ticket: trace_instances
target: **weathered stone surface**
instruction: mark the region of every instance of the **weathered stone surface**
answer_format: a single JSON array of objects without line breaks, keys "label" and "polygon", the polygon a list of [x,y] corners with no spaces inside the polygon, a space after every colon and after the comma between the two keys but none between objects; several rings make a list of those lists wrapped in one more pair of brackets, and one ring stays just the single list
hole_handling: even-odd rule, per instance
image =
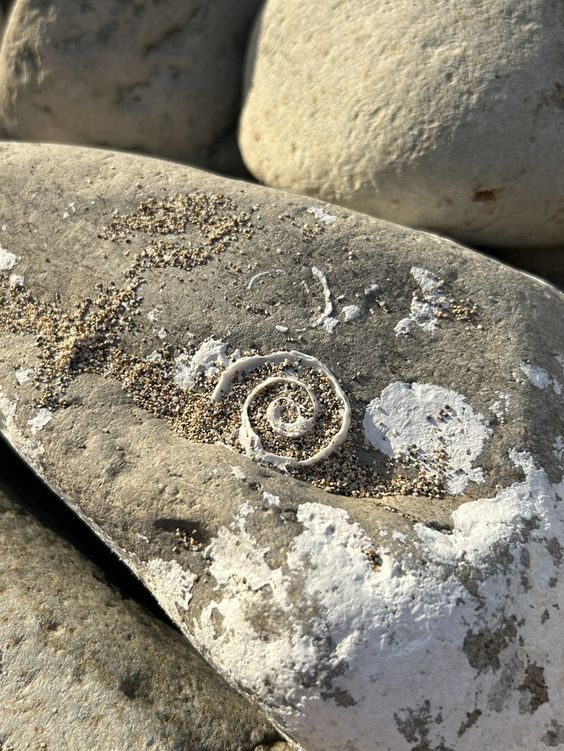
[{"label": "weathered stone surface", "polygon": [[312,195],[402,224],[442,232],[473,244],[507,247],[538,247],[564,244],[564,177],[554,154],[564,151],[564,92],[561,70],[564,7],[560,2],[501,0],[470,5],[462,0],[403,2],[337,0],[328,11],[325,1],[267,0],[250,48],[245,105],[241,120],[240,143],[245,162],[253,174],[267,184]]},{"label": "weathered stone surface", "polygon": [[132,2],[100,0],[95,3],[77,3],[72,0],[56,0],[47,6],[40,0],[18,0],[8,23],[0,55],[0,129],[15,139],[99,145],[153,154],[227,171],[243,169],[234,134],[240,105],[244,53],[248,32],[261,0],[206,0],[190,0],[186,2],[139,0]]},{"label": "weathered stone surface", "polygon": [[259,741],[272,740],[276,734],[261,715],[231,689],[177,632],[105,583],[102,573],[65,540],[31,516],[24,508],[30,501],[36,508],[51,501],[50,495],[36,479],[29,480],[13,469],[12,453],[2,444],[0,454],[3,467],[0,488],[0,746],[4,751],[28,748],[64,751],[90,751],[94,749],[139,749],[155,748],[173,751],[251,751]]},{"label": "weathered stone surface", "polygon": [[[179,165],[74,147],[0,145],[0,265],[3,267],[0,361],[2,433],[151,588],[171,617],[224,675],[266,707],[279,727],[310,751],[543,749],[562,733],[564,645],[562,639],[564,296],[552,287],[437,236],[406,229],[294,195],[224,180]],[[298,409],[259,390],[285,374],[305,384],[319,397],[322,412],[311,432],[285,440]],[[286,471],[253,460],[261,448],[245,426],[244,413],[262,439],[262,450],[303,461],[338,436],[348,418],[343,398],[352,408],[346,441],[328,459]],[[248,371],[251,352],[270,356],[271,367]],[[280,387],[287,400],[304,398],[302,387]],[[247,368],[246,379],[229,383],[233,368]],[[273,352],[288,351],[288,366],[277,366]],[[306,399],[301,428],[314,413]]]}]

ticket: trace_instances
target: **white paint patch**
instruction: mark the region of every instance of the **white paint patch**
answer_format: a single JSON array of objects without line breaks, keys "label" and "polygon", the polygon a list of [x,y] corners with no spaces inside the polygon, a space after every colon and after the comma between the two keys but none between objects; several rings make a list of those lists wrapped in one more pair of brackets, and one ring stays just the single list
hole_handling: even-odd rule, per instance
[{"label": "white paint patch", "polygon": [[34,416],[27,423],[32,433],[35,434],[41,430],[51,421],[53,417],[53,413],[49,409],[45,408],[40,408]]},{"label": "white paint patch", "polygon": [[4,248],[0,244],[0,271],[8,271],[12,269],[15,265],[17,261],[17,256],[13,253]]},{"label": "white paint patch", "polygon": [[492,432],[483,416],[472,409],[463,396],[452,390],[428,384],[394,382],[386,387],[379,398],[372,400],[366,409],[363,422],[367,443],[391,458],[407,458],[412,455],[419,465],[430,474],[444,476],[446,489],[453,494],[463,493],[470,481],[480,483],[484,480],[483,469],[472,467]]},{"label": "white paint patch", "polygon": [[260,272],[254,275],[250,280],[247,286],[247,290],[252,290],[258,283],[259,281],[268,276],[273,275],[286,275],[285,271],[281,269],[275,269],[268,271]]},{"label": "white paint patch", "polygon": [[242,481],[246,480],[246,475],[244,471],[238,466],[232,466],[231,469],[231,474],[237,478],[238,480]]},{"label": "white paint patch", "polygon": [[240,357],[239,349],[230,355],[227,355],[228,344],[214,339],[208,339],[203,342],[192,356],[184,353],[175,359],[176,366],[173,377],[174,381],[179,387],[187,389],[193,388],[198,377],[202,375],[209,378],[226,368]]},{"label": "white paint patch", "polygon": [[343,307],[341,311],[341,316],[345,322],[352,322],[359,319],[361,315],[361,310],[359,306],[355,305],[349,305]]},{"label": "white paint patch", "polygon": [[490,405],[489,409],[500,421],[505,419],[509,407],[511,402],[511,398],[509,394],[500,392],[496,392],[496,394],[499,398]]},{"label": "white paint patch", "polygon": [[164,608],[174,617],[181,617],[183,612],[187,607],[192,597],[192,589],[196,577],[192,572],[185,570],[174,560],[166,561],[155,558],[145,563],[142,570],[150,589],[155,592]]},{"label": "white paint patch", "polygon": [[23,288],[25,284],[25,278],[23,275],[12,273],[9,277],[9,286],[12,288]]},{"label": "white paint patch", "polygon": [[275,507],[280,507],[280,498],[277,496],[270,493],[266,491],[263,491],[263,500],[268,506]]},{"label": "white paint patch", "polygon": [[433,335],[437,327],[437,319],[442,312],[448,310],[451,304],[444,290],[444,280],[440,279],[428,270],[420,267],[412,267],[410,272],[420,287],[422,299],[417,295],[413,296],[409,316],[399,321],[394,328],[396,336],[404,336],[409,334],[413,326],[418,326],[427,332]]},{"label": "white paint patch", "polygon": [[[564,606],[562,577],[548,540],[564,538],[564,521],[558,489],[526,453],[511,452],[511,459],[524,471],[526,479],[500,491],[495,497],[464,504],[453,513],[454,529],[450,535],[417,524],[413,538],[395,534],[379,540],[377,551],[383,565],[375,572],[366,554],[375,544],[344,510],[317,503],[303,503],[296,512],[302,530],[291,543],[281,567],[272,569],[265,560],[269,551],[247,531],[251,514],[245,506],[230,529],[222,529],[210,544],[211,572],[217,583],[217,598],[206,606],[194,626],[196,638],[221,672],[235,680],[269,710],[270,715],[305,748],[315,751],[372,750],[375,737],[383,749],[407,749],[422,738],[429,747],[472,751],[477,748],[507,748],[508,726],[522,748],[541,748],[541,738],[564,702],[561,667],[564,654],[559,613]],[[468,650],[468,637],[495,636],[500,628],[500,667],[473,665]],[[540,666],[549,700],[533,712],[521,712],[528,663]],[[475,573],[480,588],[475,594],[464,582],[469,573]],[[463,734],[460,729],[475,710],[478,718]],[[507,632],[507,623],[517,624],[518,638]],[[500,557],[499,546],[508,545],[507,554]]]},{"label": "white paint patch", "polygon": [[27,369],[23,368],[15,371],[15,375],[18,385],[22,385],[27,382],[32,378],[34,371],[33,367]]},{"label": "white paint patch", "polygon": [[550,375],[547,370],[539,366],[521,362],[520,369],[525,375],[530,383],[536,388],[542,390],[547,390],[550,386],[556,395],[560,395],[562,392],[562,386],[558,379]]},{"label": "white paint patch", "polygon": [[282,333],[286,333],[289,331],[289,327],[288,327],[284,325],[276,325],[275,327],[277,331],[281,332]]},{"label": "white paint patch", "polygon": [[334,215],[329,213],[322,207],[310,207],[307,211],[314,216],[320,222],[329,225],[336,221],[337,217]]},{"label": "white paint patch", "polygon": [[339,322],[338,318],[334,317],[333,314],[334,309],[331,297],[331,291],[325,274],[319,269],[315,267],[312,267],[312,274],[318,279],[322,286],[324,299],[324,307],[323,312],[315,322],[313,327],[323,326],[328,333],[332,334]]}]

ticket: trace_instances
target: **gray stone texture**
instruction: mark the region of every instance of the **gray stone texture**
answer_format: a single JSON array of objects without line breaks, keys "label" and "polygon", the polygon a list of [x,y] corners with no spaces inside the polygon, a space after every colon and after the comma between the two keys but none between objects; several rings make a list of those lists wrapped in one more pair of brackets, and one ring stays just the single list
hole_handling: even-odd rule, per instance
[{"label": "gray stone texture", "polygon": [[[309,751],[365,751],[379,737],[382,751],[403,751],[417,747],[469,751],[487,743],[513,751],[546,746],[560,717],[563,695],[561,536],[562,531],[564,304],[559,290],[446,239],[393,225],[336,207],[152,159],[71,147],[1,144],[0,231],[3,300],[0,373],[2,432],[33,467],[145,582],[168,613],[222,674],[266,709],[278,727]],[[280,472],[245,455],[226,426],[230,412],[208,412],[214,380],[200,380],[198,394],[174,380],[209,338],[226,343],[226,354],[299,350],[324,362],[345,390],[353,412],[349,440],[335,457],[301,474]],[[378,408],[381,422],[365,427]]]},{"label": "gray stone texture", "polygon": [[105,0],[89,3],[60,0],[46,4],[40,0],[20,0],[12,10],[0,53],[0,131],[15,139],[105,146],[157,155],[225,171],[240,171],[242,167],[234,133],[240,105],[243,59],[248,31],[261,0],[220,0],[183,2],[142,0],[127,2]]},{"label": "gray stone texture", "polygon": [[170,751],[251,751],[258,742],[276,737],[262,715],[236,694],[190,646],[182,636],[105,581],[102,572],[57,533],[30,514],[26,505],[48,516],[51,494],[37,481],[21,477],[21,470],[14,470],[14,460],[5,446],[0,447],[3,466],[0,489],[0,745],[4,749],[50,749],[58,751],[78,751],[155,748]]}]

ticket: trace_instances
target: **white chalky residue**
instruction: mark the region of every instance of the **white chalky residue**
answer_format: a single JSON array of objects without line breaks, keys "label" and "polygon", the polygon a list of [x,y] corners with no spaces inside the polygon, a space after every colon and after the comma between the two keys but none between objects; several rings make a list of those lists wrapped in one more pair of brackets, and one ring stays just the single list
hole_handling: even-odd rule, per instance
[{"label": "white chalky residue", "polygon": [[12,273],[9,277],[9,286],[12,288],[23,288],[25,284],[25,278],[23,275]]},{"label": "white chalky residue", "polygon": [[[492,432],[483,416],[475,412],[462,395],[450,389],[429,384],[395,382],[386,387],[379,398],[372,400],[366,408],[363,423],[367,443],[391,458],[407,458],[416,446],[418,464],[430,474],[444,474],[446,488],[450,493],[457,494],[464,492],[469,482],[483,482],[483,469],[472,467]],[[438,451],[445,453],[444,464],[436,460]]]},{"label": "white chalky residue", "polygon": [[156,322],[159,318],[161,312],[159,308],[154,308],[147,313],[147,319],[151,322]]},{"label": "white chalky residue", "polygon": [[32,418],[28,420],[28,425],[32,433],[35,434],[41,430],[51,421],[53,417],[53,413],[49,409],[45,408],[40,408],[37,412]]},{"label": "white chalky residue", "polygon": [[177,618],[182,615],[183,610],[187,607],[192,597],[192,588],[196,578],[193,573],[182,568],[179,563],[173,560],[167,561],[156,558],[146,562],[141,570],[146,578],[150,589],[157,594],[159,601],[171,616]]},{"label": "white chalky residue", "polygon": [[489,409],[499,420],[503,420],[506,416],[507,410],[511,402],[511,398],[509,394],[500,392],[495,392],[498,397],[490,406]]},{"label": "white chalky residue", "polygon": [[274,507],[280,507],[280,498],[277,496],[270,493],[264,490],[262,497],[264,502],[269,506]]},{"label": "white chalky residue", "polygon": [[232,466],[231,469],[231,474],[237,478],[238,480],[242,481],[246,480],[246,475],[244,471],[238,466]]},{"label": "white chalky residue", "polygon": [[359,306],[355,305],[349,305],[343,307],[341,311],[341,316],[345,322],[352,322],[359,319],[361,315],[361,310]]},{"label": "white chalky residue", "polygon": [[562,392],[562,386],[558,379],[550,375],[546,369],[539,366],[527,363],[521,363],[520,369],[525,375],[530,383],[536,388],[542,390],[547,390],[550,386],[556,395],[560,395]]},{"label": "white chalky residue", "polygon": [[17,256],[13,253],[4,248],[0,244],[0,271],[8,271],[13,268],[17,261]]},{"label": "white chalky residue", "polygon": [[168,334],[167,330],[163,327],[161,327],[157,332],[157,336],[160,340],[164,340],[166,339]]},{"label": "white chalky residue", "polygon": [[314,215],[317,220],[325,224],[330,225],[338,218],[334,215],[329,213],[322,207],[311,207],[307,210],[310,214]]},{"label": "white chalky residue", "polygon": [[419,284],[423,299],[412,298],[409,316],[400,320],[394,328],[396,336],[408,335],[415,324],[430,334],[434,334],[437,327],[437,318],[440,313],[449,309],[451,305],[449,300],[444,291],[444,281],[426,269],[419,267],[412,267],[410,271],[415,280]]},{"label": "white chalky residue", "polygon": [[206,377],[211,377],[226,368],[239,358],[240,354],[238,349],[228,357],[227,352],[228,343],[213,339],[206,339],[192,356],[185,353],[175,359],[176,366],[173,377],[175,383],[181,388],[189,389],[193,388],[198,377],[202,374]]},{"label": "white chalky residue", "polygon": [[[511,459],[526,477],[489,498],[463,504],[454,513],[452,535],[417,523],[415,539],[408,543],[400,533],[379,540],[377,551],[381,560],[380,570],[373,570],[365,553],[375,544],[343,509],[308,501],[297,508],[297,521],[303,529],[294,539],[280,568],[271,568],[265,559],[269,551],[248,532],[252,513],[245,507],[230,529],[222,528],[210,544],[211,572],[217,583],[217,598],[204,609],[195,625],[195,636],[216,666],[269,708],[271,716],[306,748],[318,751],[373,749],[374,737],[383,748],[411,749],[394,718],[408,721],[424,707],[429,718],[442,717],[425,723],[425,741],[431,748],[506,748],[508,721],[525,748],[536,748],[548,720],[564,701],[561,665],[564,654],[558,610],[564,608],[564,587],[547,539],[563,539],[562,484],[554,485],[526,452],[512,452]],[[465,651],[469,634],[494,633],[506,620],[517,623],[522,644],[508,637],[500,659],[508,668],[521,659],[522,679],[504,685],[496,669],[474,667]],[[534,714],[519,711],[526,666],[524,655],[542,668],[550,703]],[[475,593],[464,582],[470,566],[475,566],[479,590]],[[502,543],[510,545],[504,564],[490,565]],[[476,708],[478,718],[467,733],[460,734],[461,725]],[[530,557],[526,586],[522,580],[524,550]],[[272,618],[267,639],[260,625]],[[539,620],[545,608],[552,612],[547,622]]]},{"label": "white chalky residue", "polygon": [[0,388],[0,430],[8,442],[19,452],[24,455],[27,463],[32,467],[38,471],[41,469],[41,457],[43,453],[43,447],[40,441],[36,438],[30,438],[22,432],[17,423],[16,419],[18,399],[10,399]]},{"label": "white chalky residue", "polygon": [[150,362],[158,362],[162,361],[162,354],[154,349],[146,358],[146,360]]},{"label": "white chalky residue", "polygon": [[68,219],[71,215],[72,214],[73,216],[76,212],[75,202],[71,202],[64,211],[63,214],[63,218],[64,220]]},{"label": "white chalky residue", "polygon": [[328,333],[332,334],[339,322],[338,318],[333,316],[333,304],[331,298],[331,291],[325,274],[319,269],[315,267],[312,267],[312,274],[318,279],[322,286],[324,299],[324,308],[323,312],[314,323],[314,327],[323,326]]},{"label": "white chalky residue", "polygon": [[257,284],[260,280],[268,276],[273,275],[286,275],[285,271],[281,269],[275,269],[267,271],[259,272],[252,277],[248,283],[247,288],[248,290],[252,290]]},{"label": "white chalky residue", "polygon": [[364,291],[364,295],[367,296],[374,294],[375,294],[381,291],[381,287],[378,283],[374,283],[365,288]]},{"label": "white chalky residue", "polygon": [[15,375],[18,385],[22,385],[27,382],[32,378],[34,372],[33,368],[22,368],[15,371]]},{"label": "white chalky residue", "polygon": [[558,354],[560,355],[556,355],[555,358],[558,363],[564,372],[564,354]]}]

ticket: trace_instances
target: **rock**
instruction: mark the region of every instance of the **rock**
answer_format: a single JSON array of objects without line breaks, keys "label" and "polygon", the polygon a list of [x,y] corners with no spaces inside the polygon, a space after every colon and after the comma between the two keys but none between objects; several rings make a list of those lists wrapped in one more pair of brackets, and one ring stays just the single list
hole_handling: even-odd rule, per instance
[{"label": "rock", "polygon": [[497,249],[480,249],[506,263],[511,264],[523,270],[544,278],[562,289],[564,288],[564,277],[563,248],[549,248]]},{"label": "rock", "polygon": [[538,247],[564,244],[564,177],[552,155],[564,151],[564,93],[560,63],[564,10],[559,2],[496,0],[485,5],[446,1],[422,3],[338,0],[328,13],[324,1],[267,0],[250,47],[244,109],[240,129],[240,144],[245,162],[253,174],[266,184],[315,196],[401,224],[442,232],[473,244],[497,247]]},{"label": "rock", "polygon": [[6,751],[23,748],[86,751],[93,749],[141,749],[152,748],[188,751],[251,751],[259,740],[273,740],[276,735],[262,716],[225,684],[203,659],[191,649],[183,637],[104,581],[103,574],[69,543],[24,510],[28,502],[43,513],[53,500],[37,480],[22,478],[7,447],[0,447],[3,468],[0,483],[0,586],[2,610],[0,621],[0,747]]},{"label": "rock", "polygon": [[242,70],[247,34],[261,0],[242,0],[236,3],[225,0],[176,2],[169,0],[156,3],[143,0],[128,3],[105,0],[92,4],[61,0],[50,3],[48,13],[42,0],[18,0],[9,22],[0,53],[0,129],[16,139],[99,145],[147,153],[230,171],[243,169],[236,143],[235,126],[240,105]]},{"label": "rock", "polygon": [[143,580],[187,636],[227,679],[262,705],[283,733],[310,751],[365,751],[375,746],[393,751],[422,747],[473,751],[477,748],[541,749],[562,735],[564,579],[562,575],[564,423],[564,295],[552,287],[441,237],[400,227],[314,201],[140,157],[79,148],[0,144],[3,175],[0,188],[2,311],[0,380],[2,432],[37,471]]}]

